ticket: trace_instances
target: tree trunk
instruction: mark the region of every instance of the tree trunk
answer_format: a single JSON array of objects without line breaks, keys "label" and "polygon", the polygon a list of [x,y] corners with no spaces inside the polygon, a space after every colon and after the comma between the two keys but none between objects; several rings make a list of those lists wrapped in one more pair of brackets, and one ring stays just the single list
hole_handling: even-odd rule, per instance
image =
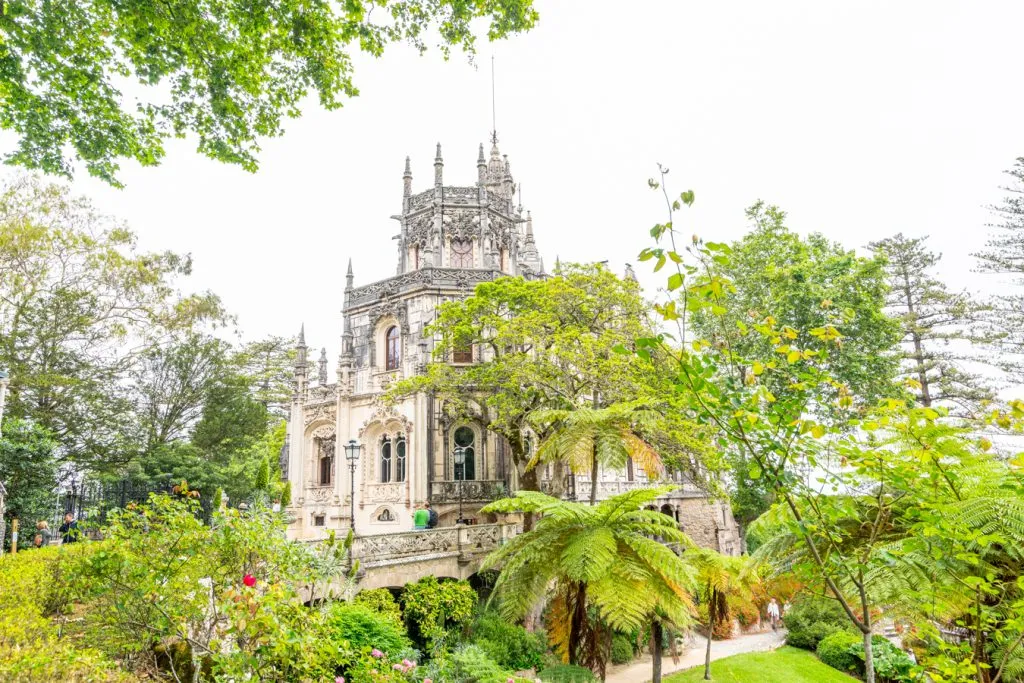
[{"label": "tree trunk", "polygon": [[597,501],[598,481],[598,447],[595,439],[593,447],[591,469],[591,486],[590,505],[595,506]]},{"label": "tree trunk", "polygon": [[[519,490],[539,491],[539,482],[537,469],[533,468],[528,471],[523,471],[519,473]],[[535,518],[535,513],[524,513],[523,522],[523,527],[524,531],[529,531],[533,529]]]},{"label": "tree trunk", "polygon": [[662,648],[662,625],[660,621],[656,619],[651,623],[652,653],[653,657],[652,664],[652,683],[661,683],[661,675],[663,651]]},{"label": "tree trunk", "polygon": [[870,630],[863,634],[865,655],[865,683],[875,683],[875,676],[872,647],[872,634]]},{"label": "tree trunk", "polygon": [[568,637],[568,664],[579,665],[579,639],[584,628],[587,617],[586,610],[586,584],[580,582],[575,589],[569,586],[568,590],[575,593],[570,620],[570,625]]},{"label": "tree trunk", "polygon": [[710,666],[711,660],[711,645],[713,634],[713,629],[716,618],[716,596],[713,591],[709,591],[708,611],[709,615],[707,630],[707,640],[705,660],[704,680],[711,680]]}]

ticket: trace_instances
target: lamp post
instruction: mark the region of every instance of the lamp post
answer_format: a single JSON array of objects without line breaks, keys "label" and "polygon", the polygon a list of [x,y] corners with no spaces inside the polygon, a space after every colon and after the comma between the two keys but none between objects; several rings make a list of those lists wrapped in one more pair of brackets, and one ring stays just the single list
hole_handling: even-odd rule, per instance
[{"label": "lamp post", "polygon": [[345,451],[350,473],[350,522],[353,535],[355,534],[354,499],[355,482],[354,477],[357,464],[363,446],[356,439],[350,439],[348,443],[344,446]]},{"label": "lamp post", "polygon": [[0,370],[0,435],[2,435],[2,424],[4,412],[7,388],[9,381],[9,377],[8,372],[4,370]]},{"label": "lamp post", "polygon": [[461,469],[461,477],[457,477],[459,485],[459,511],[457,524],[463,524],[463,482],[465,478],[465,454],[466,448],[462,446],[455,446],[454,451],[454,455],[457,472]]}]

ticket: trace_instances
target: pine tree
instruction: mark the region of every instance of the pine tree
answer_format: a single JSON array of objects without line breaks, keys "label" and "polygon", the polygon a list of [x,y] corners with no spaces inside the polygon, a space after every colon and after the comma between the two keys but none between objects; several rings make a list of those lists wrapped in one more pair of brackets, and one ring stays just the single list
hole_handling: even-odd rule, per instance
[{"label": "pine tree", "polygon": [[889,314],[901,321],[903,335],[902,342],[903,376],[912,381],[919,403],[926,407],[944,405],[962,412],[974,413],[981,402],[991,399],[994,395],[991,383],[982,377],[965,369],[964,363],[974,364],[986,362],[980,346],[993,338],[978,332],[988,308],[976,302],[965,292],[952,292],[932,274],[942,256],[926,249],[926,237],[910,238],[901,234],[870,244],[869,248],[887,258],[887,275],[890,289],[887,301]]},{"label": "pine tree", "polygon": [[1004,172],[1012,178],[1011,184],[1002,188],[1007,193],[1001,205],[990,207],[998,222],[988,225],[997,231],[986,244],[987,250],[973,255],[980,260],[979,266],[983,272],[1011,274],[1024,280],[1024,157],[1018,157],[1014,168]]},{"label": "pine tree", "polygon": [[[995,231],[986,244],[986,250],[973,254],[979,260],[979,271],[988,273],[1011,276],[1018,287],[1024,286],[1024,157],[1018,157],[1013,168],[1004,172],[1012,178],[1011,183],[1001,188],[1007,193],[1000,205],[989,207],[997,220],[987,226]],[[1009,294],[995,297],[993,303],[992,324],[1005,335],[1000,345],[1005,353],[1020,354],[1024,351],[1024,294]]]}]

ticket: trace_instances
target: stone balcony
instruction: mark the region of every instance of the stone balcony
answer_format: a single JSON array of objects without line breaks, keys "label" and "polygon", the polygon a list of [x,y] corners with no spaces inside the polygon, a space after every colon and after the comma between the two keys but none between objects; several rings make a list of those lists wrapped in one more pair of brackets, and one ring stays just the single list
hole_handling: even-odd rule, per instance
[{"label": "stone balcony", "polygon": [[435,505],[440,504],[463,502],[464,503],[487,503],[508,496],[508,486],[504,480],[469,480],[461,481],[444,480],[430,482],[430,502]]}]

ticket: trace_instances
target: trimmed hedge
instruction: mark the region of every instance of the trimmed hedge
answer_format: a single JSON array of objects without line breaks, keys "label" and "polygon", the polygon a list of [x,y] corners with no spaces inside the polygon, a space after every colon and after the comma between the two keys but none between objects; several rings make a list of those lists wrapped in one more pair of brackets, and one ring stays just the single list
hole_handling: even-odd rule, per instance
[{"label": "trimmed hedge", "polygon": [[[861,638],[851,633],[843,631],[838,631],[821,640],[816,649],[817,657],[824,663],[838,670],[852,674],[857,674],[864,668],[863,647]],[[858,646],[862,650],[859,658],[855,652]]]}]

